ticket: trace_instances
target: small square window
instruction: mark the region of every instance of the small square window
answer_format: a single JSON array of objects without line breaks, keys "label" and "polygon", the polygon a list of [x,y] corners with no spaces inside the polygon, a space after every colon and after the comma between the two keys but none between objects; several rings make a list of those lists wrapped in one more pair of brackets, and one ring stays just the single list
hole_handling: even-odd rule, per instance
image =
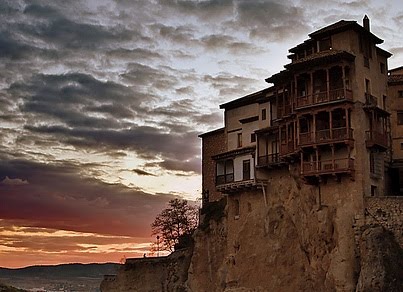
[{"label": "small square window", "polygon": [[403,112],[401,111],[402,112],[397,112],[397,124],[399,125],[403,125]]},{"label": "small square window", "polygon": [[400,150],[403,150],[403,143],[400,143]]},{"label": "small square window", "polygon": [[403,98],[403,91],[401,90],[398,91],[398,96],[399,98]]},{"label": "small square window", "polygon": [[256,136],[253,132],[251,135],[251,143],[256,142]]}]

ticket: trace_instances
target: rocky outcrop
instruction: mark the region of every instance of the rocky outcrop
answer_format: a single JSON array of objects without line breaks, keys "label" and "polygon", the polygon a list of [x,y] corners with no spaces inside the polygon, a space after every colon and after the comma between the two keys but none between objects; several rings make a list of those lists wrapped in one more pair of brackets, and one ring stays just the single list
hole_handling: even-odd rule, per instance
[{"label": "rocky outcrop", "polygon": [[[202,223],[194,235],[194,250],[176,252],[164,259],[141,259],[129,261],[116,277],[109,278],[109,283],[103,283],[103,292],[116,291],[178,291],[205,292],[312,291],[401,291],[403,275],[402,250],[392,234],[398,234],[401,229],[400,215],[403,200],[378,200],[368,204],[368,211],[357,214],[357,198],[353,192],[345,193],[345,185],[350,182],[329,181],[322,186],[328,195],[321,195],[320,187],[305,184],[286,172],[277,171],[272,181],[268,181],[265,191],[244,191],[231,194],[221,201],[205,205],[201,215]],[[383,227],[367,222],[374,222],[365,217],[367,212],[373,219],[378,212],[380,217],[375,222],[381,222]]]},{"label": "rocky outcrop", "polygon": [[356,291],[359,292],[385,291],[392,292],[399,292],[403,291],[403,250],[396,241],[392,232],[386,230],[381,226],[374,227],[368,226],[363,232],[359,242],[360,254],[360,260],[361,268]]}]

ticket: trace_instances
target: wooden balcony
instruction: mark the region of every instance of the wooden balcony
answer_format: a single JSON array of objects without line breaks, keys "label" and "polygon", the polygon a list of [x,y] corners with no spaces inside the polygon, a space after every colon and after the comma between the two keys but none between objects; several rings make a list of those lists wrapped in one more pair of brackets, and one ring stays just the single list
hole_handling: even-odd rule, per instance
[{"label": "wooden balcony", "polygon": [[353,131],[351,128],[341,127],[343,128],[338,128],[319,130],[314,133],[310,132],[306,133],[300,133],[299,137],[298,146],[312,146],[318,144],[335,143],[347,141],[353,139]]},{"label": "wooden balcony", "polygon": [[381,150],[387,150],[389,145],[388,140],[388,135],[386,132],[382,132],[373,130],[371,131],[366,131],[366,147],[371,148],[377,148]]},{"label": "wooden balcony", "polygon": [[229,183],[232,183],[234,180],[234,173],[230,173],[230,174],[221,175],[217,175],[216,178],[216,184],[217,186]]},{"label": "wooden balcony", "polygon": [[292,109],[291,104],[287,104],[285,105],[279,105],[277,108],[277,118],[281,118],[290,115],[292,113]]},{"label": "wooden balcony", "polygon": [[331,102],[346,100],[352,100],[352,91],[348,89],[340,88],[342,89],[337,89],[328,91],[320,92],[309,95],[301,96],[296,98],[295,108],[298,109],[311,106],[323,104]]},{"label": "wooden balcony", "polygon": [[295,153],[297,149],[294,146],[294,141],[292,140],[288,141],[282,141],[280,145],[280,156],[285,156],[290,155]]},{"label": "wooden balcony", "polygon": [[217,183],[216,187],[217,191],[222,192],[228,193],[232,193],[241,191],[246,190],[252,190],[261,187],[254,179],[250,179],[248,180],[234,181],[227,183],[218,185]]},{"label": "wooden balcony", "polygon": [[348,173],[352,173],[354,170],[354,160],[350,158],[337,158],[333,159],[327,160],[322,160],[315,162],[303,162],[302,165],[301,174],[306,177],[310,176],[314,176],[330,174]]},{"label": "wooden balcony", "polygon": [[377,97],[374,96],[368,93],[365,93],[365,107],[377,107]]},{"label": "wooden balcony", "polygon": [[270,154],[261,156],[258,157],[257,167],[266,167],[271,168],[276,167],[284,163],[281,159],[279,153],[272,153],[274,154]]}]

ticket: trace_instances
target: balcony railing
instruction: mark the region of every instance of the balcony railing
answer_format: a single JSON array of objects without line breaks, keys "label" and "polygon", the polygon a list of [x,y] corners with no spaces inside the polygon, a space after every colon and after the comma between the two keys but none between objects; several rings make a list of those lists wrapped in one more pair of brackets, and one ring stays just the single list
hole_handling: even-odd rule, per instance
[{"label": "balcony railing", "polygon": [[312,133],[310,132],[306,132],[308,133],[300,133],[299,138],[299,145],[303,145],[312,144],[313,142],[312,140],[313,136],[312,138]]},{"label": "balcony railing", "polygon": [[371,131],[366,131],[366,143],[367,147],[379,146],[385,149],[388,148],[388,135],[387,133],[373,130]]},{"label": "balcony railing", "polygon": [[301,96],[296,98],[296,106],[295,104],[296,109],[303,107],[330,102],[338,100],[352,100],[352,91],[348,89],[340,88],[341,89],[336,89],[328,91],[320,92],[309,95]]},{"label": "balcony railing", "polygon": [[232,173],[228,174],[222,175],[217,175],[216,178],[216,185],[221,185],[234,182],[234,174]]},{"label": "balcony railing", "polygon": [[281,162],[279,153],[272,153],[274,154],[270,154],[261,156],[258,157],[258,166],[262,167],[263,166],[269,166],[273,165],[278,164]]},{"label": "balcony railing", "polygon": [[351,128],[341,127],[342,128],[325,129],[316,131],[314,136],[311,132],[304,133],[300,133],[299,138],[299,146],[308,145],[313,145],[319,143],[335,142],[344,140],[348,140],[353,138],[353,131]]},{"label": "balcony railing", "polygon": [[375,107],[377,106],[377,98],[374,96],[368,93],[365,93],[365,104],[366,106]]},{"label": "balcony railing", "polygon": [[277,109],[277,116],[278,118],[282,118],[283,117],[291,114],[292,110],[291,104],[288,104],[284,105],[279,105]]},{"label": "balcony railing", "polygon": [[293,153],[296,150],[294,146],[294,141],[292,140],[288,141],[282,141],[280,145],[280,155],[285,155]]},{"label": "balcony railing", "polygon": [[354,170],[354,160],[350,158],[338,158],[336,159],[322,160],[318,161],[308,162],[303,162],[301,173],[306,176],[311,175],[329,174],[333,173],[348,172]]}]

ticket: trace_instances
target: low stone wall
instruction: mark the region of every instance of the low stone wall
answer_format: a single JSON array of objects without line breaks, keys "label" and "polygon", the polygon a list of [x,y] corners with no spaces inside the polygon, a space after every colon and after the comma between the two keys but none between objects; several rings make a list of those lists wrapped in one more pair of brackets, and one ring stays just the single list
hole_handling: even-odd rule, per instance
[{"label": "low stone wall", "polygon": [[388,197],[366,197],[364,200],[365,208],[364,215],[359,215],[355,216],[355,223],[354,227],[356,232],[356,237],[361,235],[364,226],[370,226],[372,227],[377,226],[381,226],[387,230],[392,232],[400,246],[403,247],[403,196],[393,197]]},{"label": "low stone wall", "polygon": [[118,272],[118,275],[107,275],[105,276],[100,288],[102,292],[135,291],[141,292],[150,291],[186,291],[185,284],[187,277],[187,273],[190,263],[192,253],[192,249],[182,249],[175,252],[168,256],[163,257],[143,258],[137,258],[127,259],[125,263]]}]

